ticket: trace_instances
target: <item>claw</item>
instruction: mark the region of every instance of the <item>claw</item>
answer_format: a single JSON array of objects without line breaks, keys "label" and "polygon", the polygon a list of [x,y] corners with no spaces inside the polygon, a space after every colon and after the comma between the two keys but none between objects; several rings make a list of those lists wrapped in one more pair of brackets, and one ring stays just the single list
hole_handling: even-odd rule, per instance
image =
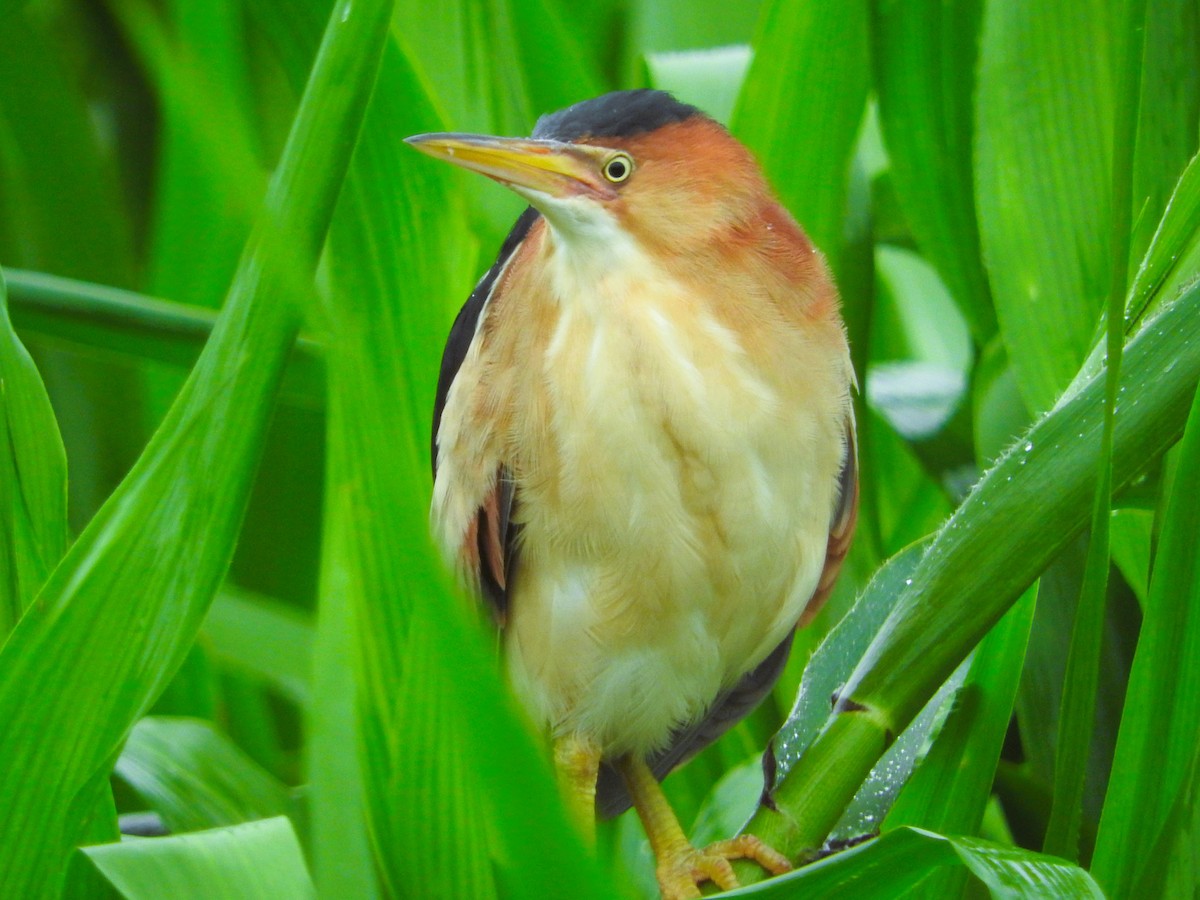
[{"label": "claw", "polygon": [[693,900],[702,896],[699,885],[709,880],[724,892],[740,887],[729,860],[740,859],[754,860],[775,876],[790,871],[792,867],[787,859],[753,835],[742,835],[732,839],[717,842],[701,850],[686,844],[676,852],[664,854],[659,860],[656,872],[663,900]]},{"label": "claw", "polygon": [[747,859],[755,861],[772,874],[781,874],[791,870],[791,864],[785,857],[753,835],[741,835],[732,839],[717,842],[700,851],[688,842],[655,777],[645,762],[634,757],[626,757],[616,763],[624,777],[657,859],[656,874],[664,900],[691,900],[701,897],[699,885],[709,880],[725,891],[740,887],[729,861],[735,859]]}]

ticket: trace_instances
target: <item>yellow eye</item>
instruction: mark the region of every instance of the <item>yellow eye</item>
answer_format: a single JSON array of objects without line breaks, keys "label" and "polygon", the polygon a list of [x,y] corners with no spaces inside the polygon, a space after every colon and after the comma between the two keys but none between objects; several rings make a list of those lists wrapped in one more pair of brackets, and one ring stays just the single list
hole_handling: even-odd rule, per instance
[{"label": "yellow eye", "polygon": [[604,177],[612,183],[621,183],[628,179],[633,169],[633,160],[626,154],[616,154],[605,163],[603,170]]}]

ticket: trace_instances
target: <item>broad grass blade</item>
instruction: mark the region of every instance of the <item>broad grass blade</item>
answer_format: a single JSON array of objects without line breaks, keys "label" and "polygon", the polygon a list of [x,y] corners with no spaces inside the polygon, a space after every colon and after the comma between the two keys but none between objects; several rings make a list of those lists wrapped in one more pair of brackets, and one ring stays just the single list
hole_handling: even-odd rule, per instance
[{"label": "broad grass blade", "polygon": [[1143,869],[1168,866],[1170,861],[1150,853],[1169,817],[1171,798],[1190,793],[1188,785],[1198,757],[1197,736],[1200,731],[1200,688],[1194,674],[1195,661],[1200,657],[1200,567],[1195,550],[1200,542],[1200,509],[1195,500],[1200,490],[1200,395],[1196,397],[1183,440],[1172,493],[1168,506],[1126,697],[1108,794],[1105,801],[1093,863],[1095,876],[1113,897],[1129,896]]},{"label": "broad grass blade", "polygon": [[[998,761],[1012,714],[1034,612],[1036,586],[1007,613],[975,650],[965,684],[959,692],[953,708],[927,756],[904,787],[882,826],[885,833],[901,826],[913,826],[949,834],[974,835],[978,831],[992,787]],[[932,876],[922,887],[931,896],[955,896],[966,882],[965,873],[943,872]]]},{"label": "broad grass blade", "polygon": [[14,331],[10,320],[4,275],[0,271],[0,647],[67,548],[66,459],[58,427],[38,370]]},{"label": "broad grass blade", "polygon": [[1110,282],[1109,236],[1113,121],[1113,23],[1110,0],[1080,0],[1070,3],[988,3],[984,13],[976,98],[975,159],[976,197],[982,244],[998,319],[1026,404],[1036,412],[1048,410],[1075,374],[1092,345],[1096,325]]},{"label": "broad grass blade", "polygon": [[853,896],[857,900],[891,900],[922,884],[930,874],[948,869],[970,872],[984,886],[991,897],[1009,900],[1042,900],[1047,897],[1104,898],[1103,894],[1086,871],[1066,861],[1024,850],[966,837],[948,837],[918,828],[904,827],[770,881],[722,895],[728,897],[784,898]]},{"label": "broad grass blade", "polygon": [[752,57],[752,51],[746,44],[708,49],[652,53],[645,57],[652,87],[671,92],[677,99],[696,106],[727,126],[730,122],[739,92]]},{"label": "broad grass blade", "polygon": [[269,897],[305,900],[316,896],[291,822],[284,816],[197,833],[88,847],[82,850],[127,900],[158,900],[166,896],[176,900],[262,900]]},{"label": "broad grass blade", "polygon": [[[8,270],[10,311],[15,327],[25,333],[51,339],[83,353],[99,352],[130,362],[158,362],[190,368],[198,357],[213,328],[217,315],[212,311],[109,286],[23,270]],[[280,390],[282,399],[305,408],[319,408],[324,402],[324,368],[319,347],[303,337],[294,346]]]},{"label": "broad grass blade", "polygon": [[397,894],[415,890],[434,896],[603,896],[606,892],[560,808],[548,766],[516,712],[490,650],[448,582],[428,534],[428,418],[444,330],[445,294],[467,295],[470,283],[461,275],[463,219],[449,217],[448,173],[406,151],[401,138],[439,125],[408,60],[397,52],[389,55],[331,236],[331,321],[329,450],[325,566],[338,576],[324,588],[345,590],[357,628],[354,652],[366,792],[376,859],[386,891]]},{"label": "broad grass blade", "polygon": [[294,606],[227,585],[216,597],[200,630],[215,657],[225,665],[257,678],[301,706],[308,702],[311,689],[311,673],[313,657],[314,627],[312,620]]},{"label": "broad grass blade", "polygon": [[866,0],[814,0],[804,3],[770,0],[764,4],[754,45],[754,56],[733,116],[733,132],[756,153],[781,200],[840,274],[851,163],[865,108],[869,82],[868,19]]},{"label": "broad grass blade", "polygon": [[1200,42],[1200,8],[1191,0],[1156,0],[1145,3],[1144,42],[1145,48],[1139,68],[1138,116],[1131,180],[1131,212],[1133,221],[1128,265],[1136,266],[1142,259],[1173,190],[1178,176],[1196,151],[1200,135],[1200,70],[1196,63],[1195,49]]},{"label": "broad grass blade", "polygon": [[[822,841],[892,735],[904,726],[993,624],[1087,519],[1102,421],[1102,379],[1094,378],[1081,392],[1043,419],[992,468],[934,539],[903,590],[890,620],[841,693],[849,707],[833,714],[776,793],[776,800],[802,827],[792,830],[769,810],[759,810],[749,829],[795,854]],[[1180,433],[1200,372],[1200,287],[1196,287],[1143,328],[1127,348],[1121,384],[1139,402],[1123,405],[1114,436],[1114,485],[1122,485],[1151,460],[1163,452]],[[1176,371],[1171,379],[1160,378],[1166,360]],[[1024,521],[1026,527],[1013,529],[1013,521]],[[1036,505],[1038,516],[1025,514]]]},{"label": "broad grass blade", "polygon": [[345,135],[354,135],[374,81],[377,52],[391,11],[388,2],[344,4],[334,17],[293,132],[272,184],[265,215],[243,260],[221,319],[192,376],[142,459],[50,578],[0,654],[0,755],[7,760],[0,779],[6,814],[0,818],[0,895],[35,896],[55,892],[84,816],[93,809],[124,736],[182,661],[229,561],[282,366],[299,324],[300,298],[307,290],[353,144]]},{"label": "broad grass blade", "polygon": [[983,345],[994,334],[997,326],[988,281],[982,263],[975,205],[972,150],[974,127],[973,102],[979,36],[983,5],[982,0],[872,0],[872,54],[880,120],[891,163],[891,177],[905,217],[921,249],[937,269],[970,325],[975,339]]}]

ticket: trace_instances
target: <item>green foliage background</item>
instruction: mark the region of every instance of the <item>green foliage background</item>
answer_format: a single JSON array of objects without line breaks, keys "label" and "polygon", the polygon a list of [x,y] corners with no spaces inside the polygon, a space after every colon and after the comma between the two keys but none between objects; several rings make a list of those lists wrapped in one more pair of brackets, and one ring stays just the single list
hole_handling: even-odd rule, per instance
[{"label": "green foliage background", "polygon": [[[1191,897],[1200,887],[1197,849],[1200,628],[1200,415],[1193,407],[1200,357],[1200,4],[1193,0],[761,0],[730,5],[709,0],[457,0],[437,5],[398,0],[24,0],[0,8],[0,471],[0,896],[34,897],[648,896],[655,888],[645,840],[633,815],[603,826],[594,860],[565,823],[545,754],[498,679],[494,639],[449,582],[427,537],[429,412],[444,333],[522,204],[498,186],[415,156],[402,138],[434,129],[527,135],[537,115],[616,87],[661,86],[721,117],[756,153],[783,199],[837,271],[859,376],[863,503],[856,543],[830,608],[802,634],[780,687],[756,713],[666,783],[677,811],[698,842],[749,828],[803,862],[828,839],[849,849],[749,890],[774,896],[945,895]],[[761,752],[774,735],[777,809],[759,808]],[[172,836],[118,839],[153,812]]]}]

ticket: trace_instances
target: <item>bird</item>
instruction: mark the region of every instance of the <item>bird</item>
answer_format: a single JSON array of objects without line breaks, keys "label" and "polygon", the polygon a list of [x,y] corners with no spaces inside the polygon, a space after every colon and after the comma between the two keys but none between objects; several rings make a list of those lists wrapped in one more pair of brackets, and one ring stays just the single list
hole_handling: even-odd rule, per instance
[{"label": "bird", "polygon": [[770,691],[783,670],[796,628],[810,621],[829,594],[850,544],[858,507],[858,467],[852,398],[856,383],[838,294],[824,257],[776,198],[752,153],[713,118],[664,91],[637,89],[604,94],[539,118],[529,139],[439,132],[405,139],[419,151],[495,180],[529,203],[452,324],[442,359],[433,413],[431,530],[447,560],[493,612],[512,689],[549,738],[566,803],[593,841],[595,821],[635,806],[656,857],[656,874],[664,900],[698,897],[705,880],[727,890],[738,885],[730,859],[750,858],[775,875],[792,863],[756,837],[745,834],[703,849],[691,846],[660,785],[661,779],[749,713]]}]

